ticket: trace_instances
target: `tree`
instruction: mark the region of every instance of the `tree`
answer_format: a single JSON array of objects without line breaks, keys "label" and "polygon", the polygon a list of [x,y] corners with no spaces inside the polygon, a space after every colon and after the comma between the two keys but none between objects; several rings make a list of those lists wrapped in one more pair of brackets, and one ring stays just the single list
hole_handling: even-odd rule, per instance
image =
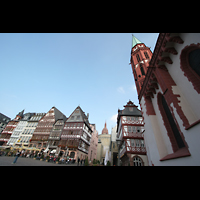
[{"label": "tree", "polygon": [[86,157],[85,162],[85,166],[88,166],[89,165],[88,158],[89,157]]},{"label": "tree", "polygon": [[105,166],[111,166],[111,165],[110,161],[107,161],[107,165]]}]

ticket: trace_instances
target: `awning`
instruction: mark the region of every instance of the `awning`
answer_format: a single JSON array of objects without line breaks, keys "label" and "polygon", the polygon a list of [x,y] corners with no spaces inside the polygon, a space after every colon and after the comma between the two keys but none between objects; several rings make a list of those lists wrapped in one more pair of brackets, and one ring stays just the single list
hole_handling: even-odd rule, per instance
[{"label": "awning", "polygon": [[43,152],[46,153],[49,149],[49,144],[47,147]]},{"label": "awning", "polygon": [[50,152],[52,153],[56,153],[56,149],[55,149]]},{"label": "awning", "polygon": [[0,148],[5,149],[11,148],[11,146],[0,146]]}]

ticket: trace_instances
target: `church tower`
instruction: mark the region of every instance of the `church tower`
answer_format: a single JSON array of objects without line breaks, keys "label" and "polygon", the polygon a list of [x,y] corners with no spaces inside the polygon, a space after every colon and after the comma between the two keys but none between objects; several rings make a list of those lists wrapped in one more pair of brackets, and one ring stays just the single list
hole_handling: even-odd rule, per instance
[{"label": "church tower", "polygon": [[139,96],[147,71],[152,55],[150,48],[146,47],[146,45],[139,40],[133,35],[132,36],[132,46],[130,63],[131,63],[133,73],[137,90],[138,96]]}]

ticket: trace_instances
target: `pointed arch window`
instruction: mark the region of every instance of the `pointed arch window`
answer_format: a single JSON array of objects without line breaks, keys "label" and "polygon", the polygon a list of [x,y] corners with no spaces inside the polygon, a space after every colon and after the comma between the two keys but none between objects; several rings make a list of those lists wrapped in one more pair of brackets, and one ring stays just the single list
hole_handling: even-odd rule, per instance
[{"label": "pointed arch window", "polygon": [[175,152],[180,149],[185,147],[185,145],[183,139],[175,122],[171,112],[166,101],[164,96],[160,93],[158,95],[158,103],[161,114],[167,131],[169,137],[172,145],[173,151]]},{"label": "pointed arch window", "polygon": [[141,74],[144,75],[145,75],[145,74],[142,64],[140,66]]},{"label": "pointed arch window", "polygon": [[137,54],[136,57],[138,62],[142,61],[141,60],[139,54]]},{"label": "pointed arch window", "polygon": [[199,85],[200,79],[200,43],[196,44],[192,44],[188,46],[185,47],[181,52],[180,58],[181,64],[180,68],[181,68],[184,73],[184,74],[187,78],[189,82],[191,82],[195,90],[200,94],[200,83]]},{"label": "pointed arch window", "polygon": [[149,57],[147,52],[144,52],[144,54],[147,60],[148,58],[149,60]]},{"label": "pointed arch window", "polygon": [[198,73],[199,78],[200,76],[200,49],[196,49],[192,51],[189,53],[189,62],[190,66],[192,69],[193,70],[194,70],[197,75]]}]

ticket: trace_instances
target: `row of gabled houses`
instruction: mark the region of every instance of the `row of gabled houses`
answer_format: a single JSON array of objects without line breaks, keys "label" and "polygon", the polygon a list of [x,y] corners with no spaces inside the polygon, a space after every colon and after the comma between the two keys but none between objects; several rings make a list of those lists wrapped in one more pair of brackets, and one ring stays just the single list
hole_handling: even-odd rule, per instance
[{"label": "row of gabled houses", "polygon": [[97,154],[98,134],[96,129],[96,125],[89,122],[89,114],[86,115],[83,111],[79,105],[72,113],[68,118],[60,111],[56,107],[52,107],[47,113],[25,113],[24,115],[24,110],[18,113],[14,119],[10,120],[2,132],[0,138],[0,145],[7,147],[22,149],[29,153],[38,151],[49,154],[52,153],[56,156],[66,157],[70,156],[68,157],[77,161],[78,157],[80,160],[88,157],[89,161],[95,159]]}]

